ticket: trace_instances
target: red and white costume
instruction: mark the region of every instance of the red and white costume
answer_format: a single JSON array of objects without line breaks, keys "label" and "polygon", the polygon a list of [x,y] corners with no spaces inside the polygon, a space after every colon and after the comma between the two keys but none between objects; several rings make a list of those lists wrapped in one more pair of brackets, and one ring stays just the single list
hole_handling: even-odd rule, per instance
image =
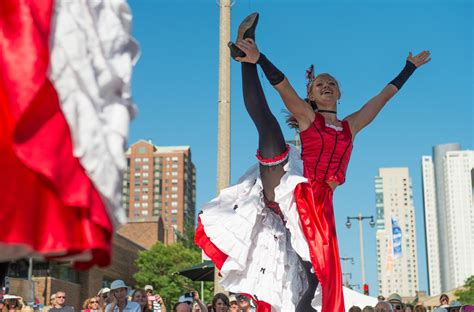
[{"label": "red and white costume", "polygon": [[258,302],[258,311],[294,311],[307,281],[298,257],[311,262],[320,282],[313,301],[313,307],[320,311],[344,311],[344,303],[341,272],[332,202],[333,191],[326,182],[333,181],[344,184],[345,174],[352,150],[352,135],[347,121],[342,121],[343,129],[335,129],[325,124],[324,117],[317,112],[315,119],[311,126],[300,134],[302,145],[301,156],[299,151],[291,145],[287,164],[284,167],[285,173],[275,191],[275,201],[279,206],[283,219],[265,204],[263,196],[258,164],[250,168],[239,180],[236,184],[221,191],[220,195],[204,206],[198,220],[195,241],[212,260],[220,270],[222,276],[221,285],[230,292],[250,294]]}]

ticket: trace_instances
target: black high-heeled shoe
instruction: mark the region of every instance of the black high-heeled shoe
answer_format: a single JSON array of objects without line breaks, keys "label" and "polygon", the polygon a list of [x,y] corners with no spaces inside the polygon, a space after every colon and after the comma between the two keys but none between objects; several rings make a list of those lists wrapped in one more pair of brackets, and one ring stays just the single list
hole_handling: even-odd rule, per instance
[{"label": "black high-heeled shoe", "polygon": [[[235,41],[242,40],[248,38],[255,40],[255,32],[257,24],[258,24],[259,14],[256,12],[251,14],[244,19],[239,26],[238,31],[237,40]],[[247,55],[232,42],[228,42],[228,46],[230,49],[232,58],[236,59],[238,57],[244,57]]]}]

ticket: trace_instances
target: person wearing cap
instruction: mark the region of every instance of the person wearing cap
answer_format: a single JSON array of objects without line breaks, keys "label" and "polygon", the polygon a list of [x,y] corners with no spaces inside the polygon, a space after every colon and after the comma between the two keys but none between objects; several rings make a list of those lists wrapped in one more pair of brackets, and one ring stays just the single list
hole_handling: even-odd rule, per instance
[{"label": "person wearing cap", "polygon": [[388,301],[392,306],[394,311],[396,312],[401,311],[403,311],[404,307],[402,301],[402,299],[400,295],[396,293],[394,293],[389,296]]},{"label": "person wearing cap", "polygon": [[101,289],[100,289],[97,295],[99,298],[99,303],[100,307],[104,310],[107,304],[111,303],[110,302],[109,296],[110,288],[105,287]]},{"label": "person wearing cap", "polygon": [[229,302],[230,306],[229,308],[229,312],[239,312],[239,306],[237,298],[234,294],[233,294],[229,296]]},{"label": "person wearing cap", "polygon": [[49,310],[49,312],[74,312],[74,308],[71,306],[67,306],[66,303],[66,293],[63,291],[57,291],[55,295],[56,295],[54,303],[54,307]]},{"label": "person wearing cap", "polygon": [[162,298],[159,294],[154,294],[154,289],[152,285],[145,285],[144,289],[148,302],[147,306],[150,311],[159,312],[165,312],[166,310],[163,299]]},{"label": "person wearing cap", "polygon": [[22,305],[20,301],[21,297],[14,295],[10,295],[8,294],[3,296],[4,302],[4,306],[2,310],[5,312],[20,312],[22,308]]},{"label": "person wearing cap", "polygon": [[127,297],[129,288],[122,280],[116,280],[111,283],[110,289],[109,296],[111,303],[107,304],[106,309],[105,307],[105,312],[142,312],[139,304],[132,301],[128,301]]}]

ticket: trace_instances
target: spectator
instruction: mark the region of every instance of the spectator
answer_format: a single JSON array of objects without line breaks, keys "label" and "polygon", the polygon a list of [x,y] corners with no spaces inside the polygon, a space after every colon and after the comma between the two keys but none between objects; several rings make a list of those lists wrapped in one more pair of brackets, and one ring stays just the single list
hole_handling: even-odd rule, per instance
[{"label": "spectator", "polygon": [[394,293],[390,295],[388,299],[388,302],[392,305],[393,311],[398,312],[399,312],[403,311],[404,305],[403,307],[402,299],[400,295],[396,293]]},{"label": "spectator", "polygon": [[3,311],[3,309],[5,305],[5,302],[2,298],[0,301],[0,311]]},{"label": "spectator", "polygon": [[20,301],[21,297],[13,295],[4,295],[3,298],[5,300],[4,302],[4,306],[2,310],[2,312],[20,312],[23,306],[22,305]]},{"label": "spectator", "polygon": [[110,289],[109,296],[111,302],[105,307],[105,312],[141,312],[140,305],[135,302],[127,300],[128,288],[122,280],[116,280],[112,282]]},{"label": "spectator", "polygon": [[86,300],[87,302],[87,306],[86,304],[83,306],[84,310],[82,311],[87,312],[102,312],[103,310],[100,305],[100,299],[97,295],[96,297],[92,297]]},{"label": "spectator", "polygon": [[227,312],[229,308],[230,304],[229,303],[229,299],[225,294],[221,293],[217,293],[214,297],[212,301],[212,306],[213,312]]},{"label": "spectator", "polygon": [[403,311],[406,312],[414,312],[414,306],[410,304],[406,304]]},{"label": "spectator", "polygon": [[100,300],[99,305],[103,311],[105,309],[106,305],[110,303],[109,295],[110,289],[106,287],[100,290],[97,295],[98,296]]},{"label": "spectator", "polygon": [[179,299],[178,302],[174,305],[173,310],[175,312],[192,312],[193,296],[193,294],[191,293],[187,293],[179,297]]},{"label": "spectator", "polygon": [[66,305],[66,293],[63,291],[57,291],[56,293],[56,297],[54,307],[50,309],[50,312],[73,312],[74,310],[74,308]]},{"label": "spectator", "polygon": [[379,295],[377,298],[377,299],[379,302],[384,301],[385,301],[385,297],[383,295]]},{"label": "spectator", "polygon": [[236,296],[238,297],[237,298],[241,312],[252,312],[251,301],[252,300],[248,297],[240,294]]},{"label": "spectator", "polygon": [[415,305],[414,312],[427,312],[427,309],[422,305],[417,305],[416,307]]},{"label": "spectator", "polygon": [[239,307],[237,299],[235,295],[230,295],[229,298],[229,303],[230,305],[229,312],[239,312]]},{"label": "spectator", "polygon": [[452,301],[450,305],[449,312],[460,312],[462,305],[459,301]]},{"label": "spectator", "polygon": [[438,307],[445,308],[449,307],[449,299],[448,295],[444,294],[442,294],[439,299],[440,303],[440,306]]},{"label": "spectator", "polygon": [[[142,289],[136,289],[132,294],[132,300],[140,305],[141,309],[142,312],[146,312],[157,311],[166,312],[166,307],[163,302],[162,298],[158,295],[153,295],[147,296],[146,290]],[[155,306],[156,310],[153,310],[154,307],[153,302],[157,302]],[[156,298],[151,298],[151,297],[155,297]]]},{"label": "spectator", "polygon": [[49,312],[52,307],[53,309],[55,302],[56,298],[56,294],[53,294],[50,296],[49,305],[47,305],[43,308],[42,312]]},{"label": "spectator", "polygon": [[148,304],[148,308],[150,311],[159,312],[165,312],[166,308],[164,302],[162,298],[159,294],[155,293],[154,295],[154,291],[153,286],[149,285],[146,285],[144,289],[146,293],[146,296]]},{"label": "spectator", "polygon": [[177,302],[173,307],[173,312],[192,312],[191,307],[191,305],[186,302]]},{"label": "spectator", "polygon": [[352,306],[349,310],[349,312],[362,312],[361,308],[357,306]]},{"label": "spectator", "polygon": [[379,301],[375,307],[375,312],[392,312],[394,311],[391,304],[388,302],[384,301]]},{"label": "spectator", "polygon": [[374,307],[370,306],[365,306],[362,311],[363,312],[375,312],[375,311]]}]

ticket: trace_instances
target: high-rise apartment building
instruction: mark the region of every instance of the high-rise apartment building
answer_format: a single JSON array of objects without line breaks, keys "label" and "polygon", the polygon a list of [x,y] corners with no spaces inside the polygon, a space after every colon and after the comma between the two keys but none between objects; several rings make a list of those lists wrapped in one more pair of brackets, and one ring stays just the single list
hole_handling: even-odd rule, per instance
[{"label": "high-rise apartment building", "polygon": [[427,244],[427,257],[429,277],[429,286],[431,294],[435,295],[462,286],[468,277],[474,274],[474,216],[473,191],[474,167],[474,151],[462,150],[460,144],[444,144],[433,147],[433,156],[422,156],[423,187],[425,216],[426,236],[437,235]]},{"label": "high-rise apartment building", "polygon": [[[393,293],[397,293],[403,296],[415,296],[419,286],[418,273],[418,265],[416,249],[416,240],[415,217],[413,199],[411,177],[410,179],[408,168],[379,168],[379,174],[375,179],[376,207],[376,227],[377,261],[379,293],[387,296]],[[401,241],[399,235],[398,226],[401,231]],[[397,223],[398,227],[393,224]],[[398,238],[394,237],[398,234]]]},{"label": "high-rise apartment building", "polygon": [[166,147],[156,146],[150,141],[140,140],[130,146],[126,153],[128,164],[128,169],[124,177],[123,194],[123,204],[129,220],[142,220],[162,218],[164,229],[165,243],[171,243],[175,241],[174,232],[183,233],[185,226],[194,226],[195,208],[196,170],[191,158],[191,151],[189,146],[170,146]]}]

